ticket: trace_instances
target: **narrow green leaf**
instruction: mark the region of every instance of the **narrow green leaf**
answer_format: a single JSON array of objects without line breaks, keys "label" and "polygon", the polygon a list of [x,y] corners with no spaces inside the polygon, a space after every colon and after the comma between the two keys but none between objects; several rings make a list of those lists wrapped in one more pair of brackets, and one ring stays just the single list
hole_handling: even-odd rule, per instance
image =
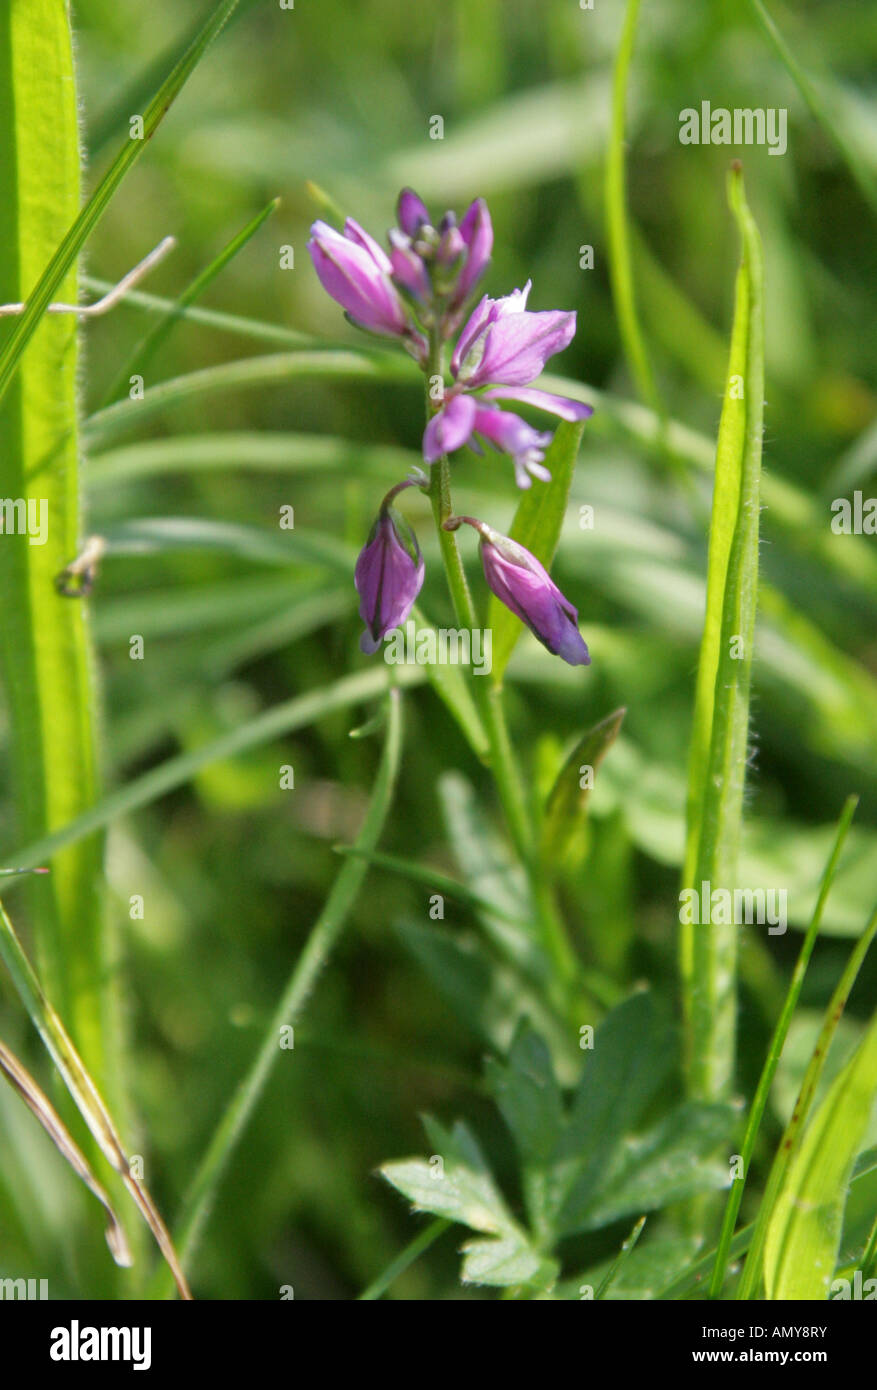
[{"label": "narrow green leaf", "polygon": [[801,93],[813,116],[821,125],[838,150],[852,175],[863,197],[873,212],[877,215],[877,187],[865,153],[850,139],[832,109],[830,101],[797,61],[762,0],[749,0],[750,9]]},{"label": "narrow green leaf", "polygon": [[[511,537],[533,553],[546,569],[550,569],[563,525],[584,424],[561,421],[546,455],[545,464],[551,474],[551,482],[534,481],[520,501],[509,533]],[[491,593],[488,605],[487,626],[493,632],[492,679],[499,686],[516,642],[524,630],[523,623]]]},{"label": "narrow green leaf", "polygon": [[779,1300],[827,1299],[838,1255],[847,1190],[856,1155],[865,1133],[877,1093],[877,1015],[860,1046],[834,1082],[808,1126],[801,1145],[788,1170],[786,1180],[772,1214],[765,1244],[764,1272],[767,1298]]},{"label": "narrow green leaf", "polygon": [[623,1243],[618,1255],[612,1263],[602,1281],[594,1293],[594,1302],[603,1299],[627,1262],[640,1237],[646,1223],[647,1217],[643,1215],[636,1223],[628,1237]]},{"label": "narrow green leaf", "polygon": [[[733,166],[729,181],[729,199],[740,233],[742,257],[738,275],[729,367],[717,446],[705,619],[698,671],[689,776],[686,855],[682,886],[699,892],[701,883],[728,890],[736,888],[749,734],[749,701],[758,581],[759,494],[764,390],[762,265],[759,235],[745,201],[740,166]],[[680,950],[686,1030],[686,1067],[691,1094],[712,1100],[728,1094],[732,1083],[735,1045],[737,925],[686,925],[681,929]]]},{"label": "narrow green leaf", "polygon": [[[343,866],[295,964],[253,1063],[237,1088],[214,1133],[187,1194],[180,1224],[179,1250],[183,1267],[189,1266],[229,1164],[258,1103],[281,1051],[279,1041],[299,1018],[346,925],[369,869],[366,859],[349,858]],[[404,730],[401,691],[394,688],[387,692],[387,730],[383,751],[365,818],[356,840],[357,848],[369,852],[376,848],[394,795],[402,755]],[[160,1273],[157,1283],[166,1285],[166,1277]]]},{"label": "narrow green leaf", "polygon": [[610,278],[624,350],[640,395],[659,417],[663,414],[637,313],[632,270],[625,187],[626,142],[625,137],[625,110],[628,74],[634,46],[639,12],[639,0],[628,0],[613,76],[612,115],[605,176],[605,197]]},{"label": "narrow green leaf", "polygon": [[146,367],[171,334],[183,311],[199,299],[209,286],[250,240],[279,205],[279,199],[275,198],[270,202],[234,236],[186,288],[167,312],[151,329],[135,349],[128,361],[123,364],[105,396],[110,401],[129,385],[129,380],[132,374],[144,375]]},{"label": "narrow green leaf", "polygon": [[203,368],[146,388],[142,399],[125,398],[92,414],[86,422],[84,433],[89,449],[98,441],[102,444],[177,404],[232,390],[281,384],[295,380],[361,380],[367,382],[407,382],[417,368],[411,359],[386,352],[365,353],[351,350],[327,348],[313,351],[305,350],[251,357]]},{"label": "narrow green leaf", "polygon": [[390,1264],[359,1296],[359,1301],[377,1301],[401,1274],[451,1226],[452,1222],[438,1217],[426,1226]]},{"label": "narrow green leaf", "polygon": [[547,798],[541,832],[542,859],[547,866],[560,866],[571,855],[581,860],[584,851],[583,838],[594,774],[619,733],[626,711],[622,707],[588,730],[577,743],[564,763]]},{"label": "narrow green leaf", "polygon": [[[10,855],[10,861],[25,868],[44,863],[61,850],[116,819],[153,802],[177,787],[186,784],[203,768],[301,728],[336,710],[378,697],[388,689],[387,669],[370,669],[295,698],[260,714],[226,734],[191,751],[170,759],[120,788],[56,831]],[[404,685],[417,685],[426,679],[422,667],[400,668],[396,681]]]}]

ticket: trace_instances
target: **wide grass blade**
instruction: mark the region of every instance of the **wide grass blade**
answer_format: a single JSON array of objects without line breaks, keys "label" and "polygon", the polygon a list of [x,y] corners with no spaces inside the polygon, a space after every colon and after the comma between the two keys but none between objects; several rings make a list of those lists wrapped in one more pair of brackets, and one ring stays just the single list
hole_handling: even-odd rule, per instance
[{"label": "wide grass blade", "polygon": [[784,1185],[789,1167],[800,1148],[804,1129],[831,1045],[850,993],[869,949],[877,933],[877,908],[852,951],[846,966],[826,1008],[822,1025],[789,1120],[774,1159],[760,1205],[746,1263],[736,1291],[736,1299],[743,1300],[754,1298],[763,1274],[762,1264],[768,1230]]},{"label": "wide grass blade", "polygon": [[829,1089],[807,1129],[799,1150],[791,1163],[782,1192],[774,1208],[766,1236],[764,1270],[767,1298],[781,1300],[827,1299],[838,1253],[848,1186],[854,1161],[865,1135],[877,1090],[877,1015],[859,1047]]},{"label": "wide grass blade", "polygon": [[[0,407],[0,495],[20,511],[18,517],[5,506],[0,544],[0,665],[7,704],[18,836],[25,841],[42,838],[79,815],[100,796],[93,711],[92,655],[82,606],[57,595],[53,578],[76,553],[79,537],[79,492],[76,395],[77,325],[70,316],[49,316],[41,323],[8,320],[0,330],[0,358],[8,367],[13,346],[30,345],[15,379],[6,373],[6,394]],[[0,167],[3,171],[3,195],[0,199],[0,302],[22,302],[78,210],[80,160],[74,75],[67,7],[58,0],[14,0],[0,7]],[[40,970],[49,992],[66,1019],[90,1069],[118,1104],[117,1069],[118,1048],[113,1011],[115,990],[108,978],[108,942],[101,891],[102,841],[95,837],[56,859],[52,875],[31,882],[30,901]],[[50,285],[71,303],[77,300],[72,256],[54,274]],[[23,519],[28,508],[42,518],[42,533],[27,534]]]},{"label": "wide grass blade", "polygon": [[[743,254],[737,278],[735,312],[728,376],[717,445],[705,621],[698,670],[689,777],[686,854],[683,886],[699,892],[702,883],[730,891],[736,887],[749,730],[749,694],[758,582],[759,493],[764,389],[762,261],[759,236],[745,200],[741,169],[735,164],[729,178],[729,199],[739,230]],[[737,926],[703,924],[682,926],[681,967],[686,1029],[686,1067],[690,1094],[711,1100],[728,1094],[732,1082],[735,1040]]]}]

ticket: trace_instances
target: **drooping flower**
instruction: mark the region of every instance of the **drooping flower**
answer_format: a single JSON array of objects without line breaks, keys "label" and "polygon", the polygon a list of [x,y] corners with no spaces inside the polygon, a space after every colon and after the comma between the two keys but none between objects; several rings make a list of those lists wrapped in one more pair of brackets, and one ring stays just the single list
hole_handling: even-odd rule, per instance
[{"label": "drooping flower", "polygon": [[[572,421],[586,419],[593,413],[591,406],[529,386],[541,374],[548,358],[568,346],[576,330],[575,311],[528,311],[526,306],[531,286],[529,280],[526,287],[496,301],[484,296],[471,315],[458,340],[451,359],[452,386],[446,391],[441,409],[428,423],[423,444],[425,460],[431,463],[469,441],[483,439],[512,456],[519,488],[529,487],[534,477],[546,480],[551,476],[541,463],[552,435],[534,429],[516,414],[482,405],[485,400],[516,400],[545,410],[560,418]],[[489,386],[478,398],[467,394]]]},{"label": "drooping flower", "polygon": [[540,561],[526,548],[473,517],[450,517],[444,524],[447,529],[455,529],[464,521],[479,532],[482,564],[486,580],[493,593],[522,621],[545,647],[571,665],[586,665],[590,663],[588,649],[578,630],[578,612],[557,587]]},{"label": "drooping flower", "polygon": [[313,224],[308,247],[318,276],[326,292],[340,304],[359,326],[380,334],[400,337],[411,331],[410,321],[399,293],[392,280],[393,267],[390,259],[379,245],[352,219],[348,218],[342,234],[321,220]]},{"label": "drooping flower", "polygon": [[393,488],[385,498],[365,546],[358,557],[355,570],[355,585],[360,597],[359,615],[367,626],[360,639],[360,649],[369,655],[378,649],[385,634],[405,621],[423,584],[425,567],[416,537],[410,525],[391,505],[394,495],[408,486],[416,485],[415,481],[406,481]]}]

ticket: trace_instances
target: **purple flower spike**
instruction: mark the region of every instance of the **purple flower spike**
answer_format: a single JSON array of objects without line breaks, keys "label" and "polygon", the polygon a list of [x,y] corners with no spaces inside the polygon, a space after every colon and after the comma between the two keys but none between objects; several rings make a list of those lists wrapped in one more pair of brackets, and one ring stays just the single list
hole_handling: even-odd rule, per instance
[{"label": "purple flower spike", "polygon": [[587,647],[577,628],[578,612],[556,586],[540,561],[521,545],[474,518],[450,518],[448,525],[465,521],[479,531],[482,563],[486,580],[493,593],[514,613],[518,616],[545,647],[571,665],[587,665],[591,663]]},{"label": "purple flower spike", "polygon": [[471,292],[490,260],[493,244],[493,229],[488,209],[484,200],[479,198],[472,203],[464,216],[459,228],[460,236],[467,249],[466,259],[458,278],[453,300],[453,307],[459,307]]},{"label": "purple flower spike", "polygon": [[355,585],[360,597],[359,615],[367,626],[360,639],[360,649],[370,655],[378,650],[385,634],[405,621],[416,599],[424,580],[424,563],[412,527],[389,505],[396,492],[415,483],[406,482],[391,490],[383,503],[366,545],[359,555],[355,570]]},{"label": "purple flower spike", "polygon": [[391,280],[393,265],[381,247],[353,219],[347,219],[343,235],[321,220],[313,224],[308,245],[318,277],[327,293],[340,304],[358,325],[376,333],[392,336],[405,336],[409,330],[409,322],[401,299]]}]

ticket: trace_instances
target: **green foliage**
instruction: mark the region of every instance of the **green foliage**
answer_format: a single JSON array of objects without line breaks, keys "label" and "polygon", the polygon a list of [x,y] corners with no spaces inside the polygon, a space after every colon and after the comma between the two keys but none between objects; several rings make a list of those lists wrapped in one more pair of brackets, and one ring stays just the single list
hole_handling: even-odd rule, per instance
[{"label": "green foliage", "polygon": [[545,1042],[525,1021],[518,1027],[505,1060],[487,1059],[485,1080],[513,1141],[527,1225],[516,1222],[474,1136],[462,1121],[450,1133],[430,1119],[425,1123],[434,1152],[429,1160],[414,1159],[383,1164],[382,1175],[409,1200],[415,1210],[429,1212],[492,1237],[463,1245],[462,1282],[547,1289],[555,1284],[561,1269],[560,1241],[636,1216],[727,1185],[727,1165],[712,1158],[734,1124],[734,1110],[727,1105],[681,1102],[658,1120],[649,1122],[649,1112],[673,1068],[673,1037],[648,993],[635,994],[611,1012],[590,1041],[580,1079],[567,1103]]}]

